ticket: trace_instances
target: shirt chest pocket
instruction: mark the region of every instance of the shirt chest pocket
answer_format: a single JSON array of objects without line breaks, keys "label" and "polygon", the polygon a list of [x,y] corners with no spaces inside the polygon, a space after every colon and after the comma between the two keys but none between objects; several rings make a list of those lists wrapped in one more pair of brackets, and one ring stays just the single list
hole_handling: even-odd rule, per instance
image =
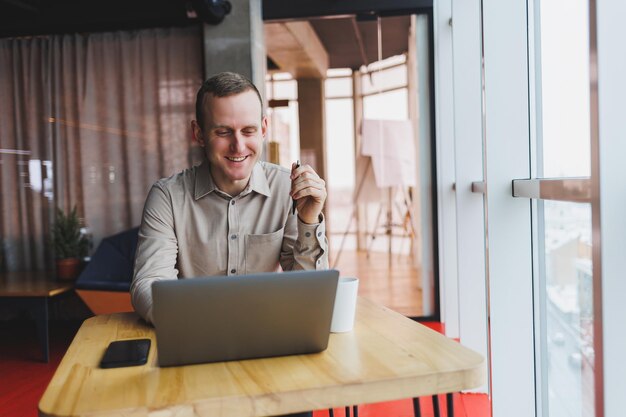
[{"label": "shirt chest pocket", "polygon": [[277,271],[279,264],[279,260],[281,251],[284,228],[275,232],[267,234],[250,234],[245,236],[245,259],[246,273],[271,272]]}]

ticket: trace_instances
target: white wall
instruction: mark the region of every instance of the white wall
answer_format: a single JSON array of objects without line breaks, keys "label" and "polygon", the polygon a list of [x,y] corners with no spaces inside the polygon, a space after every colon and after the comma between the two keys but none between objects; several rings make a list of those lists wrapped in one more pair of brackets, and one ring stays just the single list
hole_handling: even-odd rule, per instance
[{"label": "white wall", "polygon": [[[442,314],[448,336],[460,336],[461,342],[488,356],[487,335],[491,336],[491,388],[494,416],[530,416],[535,414],[531,233],[530,201],[511,197],[511,179],[529,177],[529,118],[526,1],[520,0],[502,2],[497,0],[469,1],[445,1],[435,2],[435,35],[437,154],[440,273]],[[484,31],[485,103],[481,99],[480,68],[481,23]],[[471,181],[480,181],[484,176],[487,186],[487,206],[484,213],[482,196],[470,192]],[[483,167],[483,128],[485,145],[484,172]],[[486,116],[483,125],[481,109],[483,105]],[[487,304],[490,312],[488,332]],[[486,293],[487,288],[490,294],[488,304]],[[485,269],[489,271],[486,285]],[[480,20],[481,3],[483,15]]]},{"label": "white wall", "polygon": [[483,26],[485,101],[485,129],[487,200],[488,277],[491,349],[491,387],[493,416],[526,417],[535,415],[534,352],[532,258],[530,200],[512,198],[512,179],[530,177],[529,111],[527,45],[527,5],[525,0],[483,0]]},{"label": "white wall", "polygon": [[450,337],[459,337],[459,305],[458,292],[456,240],[456,205],[454,188],[455,180],[454,139],[454,97],[453,84],[452,29],[450,22],[452,15],[452,4],[450,0],[441,0],[434,3],[434,45],[435,77],[436,145],[438,222],[437,220],[438,236],[439,268],[441,319],[445,326],[446,335]]},{"label": "white wall", "polygon": [[[471,182],[483,180],[483,146],[481,82],[481,42],[480,1],[448,0],[435,3],[435,39],[437,170],[440,289],[441,313],[447,336],[460,338],[461,343],[475,350],[488,359],[487,304],[485,265],[485,231],[483,195],[471,192]],[[473,391],[489,392],[486,384]]]},{"label": "white wall", "polygon": [[[485,264],[485,224],[483,194],[471,192],[471,183],[483,181],[483,146],[481,80],[481,48],[480,1],[454,0],[452,4],[454,116],[457,236],[459,323],[459,335],[461,343],[488,358],[486,285]],[[488,383],[474,391],[487,392]]]},{"label": "white wall", "polygon": [[604,389],[603,404],[605,417],[616,417],[624,415],[624,403],[623,398],[626,391],[626,361],[623,356],[626,351],[626,332],[624,328],[624,319],[626,315],[626,304],[624,300],[626,293],[626,258],[623,251],[626,246],[626,217],[624,213],[626,205],[626,188],[623,183],[626,176],[626,165],[624,159],[626,152],[626,120],[624,116],[624,99],[626,95],[626,58],[623,47],[623,41],[626,37],[626,26],[623,21],[626,14],[626,3],[622,1],[597,0],[598,48],[598,93],[599,115],[598,125],[599,141],[596,146],[599,165],[594,172],[592,156],[592,175],[597,174],[600,190],[600,200],[599,221],[601,229],[600,242],[594,241],[601,250],[600,268],[602,273],[601,290],[601,310],[603,325],[602,333],[603,381]]}]

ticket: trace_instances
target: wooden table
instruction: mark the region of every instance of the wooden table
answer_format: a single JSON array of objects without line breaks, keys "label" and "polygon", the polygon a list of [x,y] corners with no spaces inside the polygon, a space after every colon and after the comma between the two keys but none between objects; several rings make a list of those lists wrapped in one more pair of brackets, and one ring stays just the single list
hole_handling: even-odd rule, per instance
[{"label": "wooden table", "polygon": [[45,272],[15,272],[5,273],[0,275],[0,303],[18,308],[28,309],[33,315],[36,322],[38,335],[42,349],[43,360],[48,363],[49,357],[48,303],[48,299],[67,292],[73,290],[73,284],[53,281],[49,280],[50,273]]},{"label": "wooden table", "polygon": [[[86,320],[76,336],[39,403],[40,416],[250,416],[275,415],[459,391],[480,386],[485,382],[485,361],[479,354],[399,314],[365,299],[358,299],[356,328],[351,333],[331,334],[328,349],[318,354],[302,355],[165,368],[158,368],[154,330],[132,313],[123,313],[99,316]],[[154,340],[145,366],[111,369],[99,369],[98,364],[109,341],[145,337]]]}]

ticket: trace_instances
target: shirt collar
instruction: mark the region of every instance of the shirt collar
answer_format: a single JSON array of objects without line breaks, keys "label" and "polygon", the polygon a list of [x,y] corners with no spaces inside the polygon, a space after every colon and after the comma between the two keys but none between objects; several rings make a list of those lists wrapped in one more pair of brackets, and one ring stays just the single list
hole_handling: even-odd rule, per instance
[{"label": "shirt collar", "polygon": [[[209,162],[205,159],[202,164],[197,167],[195,179],[194,198],[197,200],[214,191],[219,190],[213,180],[210,170]],[[249,184],[243,192],[239,195],[245,195],[252,191],[270,197],[271,193],[266,175],[261,162],[257,162],[253,168]]]},{"label": "shirt collar", "polygon": [[265,196],[270,197],[271,193],[267,177],[262,162],[257,162],[253,168],[249,184],[249,189]]}]

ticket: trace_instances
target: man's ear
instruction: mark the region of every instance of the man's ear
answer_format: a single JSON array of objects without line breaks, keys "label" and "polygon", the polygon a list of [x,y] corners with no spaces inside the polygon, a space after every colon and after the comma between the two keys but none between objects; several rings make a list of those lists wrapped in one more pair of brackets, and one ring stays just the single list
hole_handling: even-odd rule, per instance
[{"label": "man's ear", "polygon": [[202,130],[196,120],[192,120],[191,125],[193,137],[196,142],[202,147],[206,146],[205,145],[204,140],[202,133]]},{"label": "man's ear", "polygon": [[262,119],[261,127],[263,140],[267,139],[266,137],[268,125],[268,120],[267,116],[263,116]]}]

